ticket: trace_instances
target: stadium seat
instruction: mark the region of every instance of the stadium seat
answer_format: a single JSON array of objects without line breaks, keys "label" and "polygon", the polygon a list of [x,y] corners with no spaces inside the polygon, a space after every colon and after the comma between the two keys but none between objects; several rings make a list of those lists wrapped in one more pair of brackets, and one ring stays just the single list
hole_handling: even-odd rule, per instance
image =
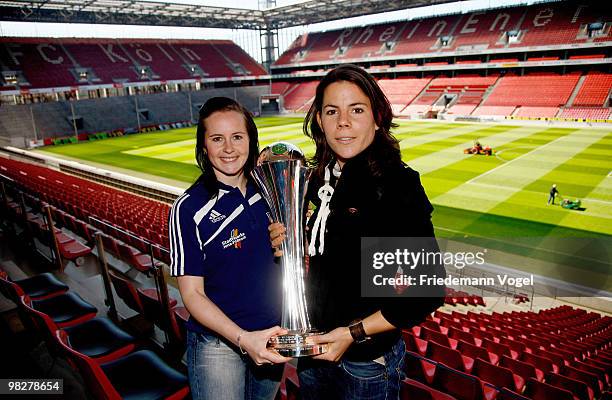
[{"label": "stadium seat", "polygon": [[136,250],[125,244],[117,243],[117,247],[119,252],[120,257],[129,265],[141,272],[149,272],[154,265],[151,256],[141,253],[137,252]]},{"label": "stadium seat", "polygon": [[520,357],[519,360],[528,363],[532,365],[545,374],[547,372],[553,372],[557,373],[559,369],[553,363],[550,359],[543,357],[534,355],[525,351]]},{"label": "stadium seat", "polygon": [[172,309],[176,306],[177,300],[169,296],[169,310],[163,310],[162,304],[160,300],[159,295],[156,289],[144,289],[138,288],[137,292],[143,307],[145,317],[149,320],[152,321],[163,330],[174,334],[178,328]]},{"label": "stadium seat", "polygon": [[494,365],[480,358],[475,360],[472,374],[479,377],[483,382],[487,382],[493,385],[499,389],[506,387],[520,393],[523,391],[525,383],[524,379],[518,375],[513,374],[510,369],[503,367]]},{"label": "stadium seat", "polygon": [[448,367],[442,364],[438,364],[436,370],[433,383],[433,387],[456,398],[458,400],[491,400],[495,398],[497,394],[497,390],[489,385],[481,382],[479,378],[456,370]]},{"label": "stadium seat", "polygon": [[[48,315],[60,328],[72,326],[83,322],[95,317],[97,310],[94,306],[86,302],[77,294],[69,292],[63,292],[38,300],[32,300],[32,307]],[[4,296],[12,301],[17,305],[21,302],[20,298],[25,295],[24,291],[16,284],[0,276],[0,291]]]},{"label": "stadium seat", "polygon": [[66,333],[59,329],[56,335],[67,356],[77,368],[83,378],[87,388],[92,396],[97,399],[149,398],[162,399],[181,399],[189,396],[189,389],[187,377],[168,365],[158,356],[150,350],[138,350],[116,360],[100,365],[89,357],[75,350],[70,346]]},{"label": "stadium seat", "polygon": [[144,315],[144,309],[141,301],[137,291],[133,284],[125,278],[121,276],[113,270],[109,270],[109,276],[112,284],[117,294],[123,301],[128,307],[140,314]]},{"label": "stadium seat", "polygon": [[[158,314],[159,303],[158,299],[157,290],[154,288],[140,288],[136,289],[132,283],[128,279],[121,276],[116,272],[112,270],[109,270],[109,276],[117,294],[125,303],[129,307],[140,314],[144,315],[148,312],[150,316]],[[170,298],[170,307],[174,307],[177,303],[176,299]],[[145,308],[144,302],[147,301],[147,310]]]},{"label": "stadium seat", "polygon": [[523,396],[520,394],[514,392],[507,388],[502,388],[497,397],[496,396],[496,400],[531,400],[530,398]]},{"label": "stadium seat", "polygon": [[559,400],[574,400],[571,392],[570,391],[553,386],[547,383],[541,382],[533,378],[528,378],[527,385],[524,394],[533,400],[548,400],[552,399]]},{"label": "stadium seat", "polygon": [[80,324],[92,319],[96,316],[97,310],[94,306],[84,300],[77,293],[68,292],[43,300],[31,300],[31,307],[36,310],[49,316],[54,323],[60,328],[66,328]]},{"label": "stadium seat", "polygon": [[495,355],[497,354],[490,353],[484,348],[464,341],[459,339],[457,348],[461,353],[463,355],[470,357],[474,359],[479,358],[489,361],[492,365],[497,365],[499,361],[499,356]]},{"label": "stadium seat", "polygon": [[190,314],[186,308],[181,306],[176,306],[171,310],[174,316],[174,320],[176,325],[176,334],[179,340],[183,342],[186,340],[186,324],[190,316]]},{"label": "stadium seat", "polygon": [[[102,363],[114,360],[127,354],[135,349],[135,338],[115,325],[109,318],[97,317],[81,323],[64,329],[67,335],[67,339],[72,348],[94,359],[97,363]],[[46,314],[32,308],[30,299],[26,296],[20,298],[20,305],[36,327],[43,335],[48,345],[52,347],[56,345],[57,340],[55,334],[58,328],[54,321]]]},{"label": "stadium seat", "polygon": [[299,391],[299,381],[296,366],[290,363],[285,363],[282,377],[279,390],[280,400],[299,400],[301,397]]},{"label": "stadium seat", "polygon": [[499,343],[487,338],[483,338],[481,346],[485,348],[490,353],[496,354],[500,357],[503,355],[512,356],[509,346]]},{"label": "stadium seat", "polygon": [[103,243],[104,251],[109,253],[115,257],[120,257],[119,251],[117,245],[117,241],[113,238],[107,234],[101,233],[100,235]]},{"label": "stadium seat", "polygon": [[550,372],[546,374],[545,382],[551,385],[561,388],[565,389],[571,392],[577,400],[594,400],[594,392],[583,382],[557,374]]},{"label": "stadium seat", "polygon": [[[109,276],[116,293],[128,307],[142,315],[149,320],[157,324],[161,324],[161,306],[158,298],[158,294],[156,288],[136,288],[131,281],[112,270],[109,270]],[[177,304],[177,300],[169,297],[169,304],[172,309]]]},{"label": "stadium seat", "polygon": [[471,372],[474,362],[473,358],[463,355],[458,351],[437,343],[435,340],[430,340],[427,349],[426,357],[432,360],[436,361],[454,369],[469,373]]},{"label": "stadium seat", "polygon": [[[526,346],[524,343],[513,340],[506,337],[500,337],[498,342],[509,347],[511,353],[511,357],[515,359],[519,357],[526,350]],[[509,334],[513,329],[508,327],[504,329]],[[518,337],[518,331],[516,335]]]},{"label": "stadium seat", "polygon": [[[34,300],[43,300],[68,291],[70,288],[50,273],[42,273],[31,277],[14,281],[10,281],[15,285],[17,285],[22,292]],[[0,280],[4,280],[9,281],[10,279],[0,263]],[[8,295],[7,298],[11,298]]]},{"label": "stadium seat", "polygon": [[[419,338],[425,339],[429,341],[434,340],[438,343],[443,345],[452,349],[456,349],[457,345],[457,340],[450,338],[444,334],[440,332],[431,330],[427,328],[423,327],[420,330]],[[413,331],[414,333],[414,328]]]},{"label": "stadium seat", "polygon": [[500,366],[510,369],[513,373],[521,377],[525,380],[529,378],[535,378],[541,382],[544,378],[544,374],[534,366],[531,364],[517,360],[515,360],[508,356],[505,355],[500,358],[499,363]]},{"label": "stadium seat", "polygon": [[401,382],[400,391],[400,400],[455,400],[455,397],[434,389],[418,381],[407,378]]},{"label": "stadium seat", "polygon": [[418,353],[423,356],[424,356],[427,350],[428,342],[416,337],[411,331],[403,330],[402,333],[403,338],[406,345],[407,350]]},{"label": "stadium seat", "polygon": [[404,372],[407,377],[429,385],[433,382],[435,376],[437,363],[411,351],[407,351],[404,360]]},{"label": "stadium seat", "polygon": [[583,371],[594,374],[598,377],[599,383],[602,390],[609,384],[608,377],[604,369],[596,366],[592,365],[576,360],[571,365],[577,369]]},{"label": "stadium seat", "polygon": [[66,260],[74,262],[77,266],[82,264],[81,258],[91,253],[92,249],[74,239],[64,242],[58,241],[58,247],[62,258]]}]

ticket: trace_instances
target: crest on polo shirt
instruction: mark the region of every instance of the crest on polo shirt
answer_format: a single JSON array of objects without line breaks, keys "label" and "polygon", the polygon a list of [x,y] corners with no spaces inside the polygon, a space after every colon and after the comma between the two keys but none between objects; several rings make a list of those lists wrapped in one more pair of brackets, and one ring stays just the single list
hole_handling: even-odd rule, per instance
[{"label": "crest on polo shirt", "polygon": [[226,218],[226,216],[220,213],[215,210],[211,210],[210,212],[209,219],[212,223],[216,223]]},{"label": "crest on polo shirt", "polygon": [[246,239],[246,235],[244,232],[240,233],[238,229],[236,228],[235,228],[231,230],[229,239],[225,240],[222,241],[222,245],[224,249],[226,249],[233,246],[233,247],[237,249],[241,248],[241,242]]}]

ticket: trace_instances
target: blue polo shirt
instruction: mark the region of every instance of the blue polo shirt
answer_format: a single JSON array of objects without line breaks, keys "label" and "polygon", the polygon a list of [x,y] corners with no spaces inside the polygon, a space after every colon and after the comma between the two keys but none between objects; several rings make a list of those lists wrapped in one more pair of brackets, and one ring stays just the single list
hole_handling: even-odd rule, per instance
[{"label": "blue polo shirt", "polygon": [[[176,200],[170,212],[169,230],[171,263],[170,268],[172,276],[203,276],[205,294],[232,320],[243,329],[251,331],[269,328],[280,323],[282,296],[282,272],[279,264],[275,264],[268,233],[268,206],[253,184],[249,182],[245,196],[236,188],[219,183],[219,193],[212,197],[202,185],[194,185]],[[187,324],[188,329],[198,332],[208,331],[191,316]]]}]

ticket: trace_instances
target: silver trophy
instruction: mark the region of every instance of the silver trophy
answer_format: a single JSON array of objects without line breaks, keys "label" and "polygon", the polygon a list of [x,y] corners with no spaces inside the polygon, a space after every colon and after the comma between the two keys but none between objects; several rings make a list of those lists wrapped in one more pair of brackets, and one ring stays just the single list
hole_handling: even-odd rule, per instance
[{"label": "silver trophy", "polygon": [[304,283],[305,267],[304,259],[305,246],[303,222],[306,190],[309,171],[306,166],[304,156],[300,149],[291,143],[276,142],[263,149],[260,153],[257,166],[253,170],[252,175],[259,187],[270,209],[274,220],[283,223],[286,228],[286,238],[281,247],[283,254],[281,261],[283,288],[283,297],[281,326],[289,331],[288,334],[276,336],[270,339],[268,346],[284,356],[290,357],[311,356],[326,352],[326,345],[316,345],[309,342],[308,337],[319,334],[311,325],[308,314]]}]

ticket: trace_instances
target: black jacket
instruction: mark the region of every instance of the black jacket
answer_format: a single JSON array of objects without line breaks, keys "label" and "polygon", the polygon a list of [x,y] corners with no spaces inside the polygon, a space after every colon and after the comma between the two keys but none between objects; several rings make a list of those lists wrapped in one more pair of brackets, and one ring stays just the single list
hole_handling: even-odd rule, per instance
[{"label": "black jacket", "polygon": [[[423,321],[426,316],[443,304],[444,289],[440,289],[437,297],[417,298],[395,296],[384,298],[366,298],[361,296],[360,275],[360,259],[361,237],[433,237],[434,233],[431,218],[432,207],[423,189],[417,172],[401,164],[386,167],[380,177],[375,177],[368,164],[368,158],[374,150],[371,146],[362,153],[346,162],[341,175],[335,185],[325,232],[325,249],[323,254],[310,257],[309,267],[306,284],[310,318],[313,326],[321,331],[329,331],[341,326],[348,326],[352,321],[364,318],[380,310],[387,321],[399,329],[376,335],[370,340],[362,344],[352,344],[344,357],[355,361],[376,359],[389,350],[400,336],[400,329],[406,329]],[[324,181],[313,176],[309,184],[307,199],[317,205],[317,210],[309,221],[309,241],[320,203],[317,194]],[[439,276],[445,276],[441,265],[435,273]]]}]

